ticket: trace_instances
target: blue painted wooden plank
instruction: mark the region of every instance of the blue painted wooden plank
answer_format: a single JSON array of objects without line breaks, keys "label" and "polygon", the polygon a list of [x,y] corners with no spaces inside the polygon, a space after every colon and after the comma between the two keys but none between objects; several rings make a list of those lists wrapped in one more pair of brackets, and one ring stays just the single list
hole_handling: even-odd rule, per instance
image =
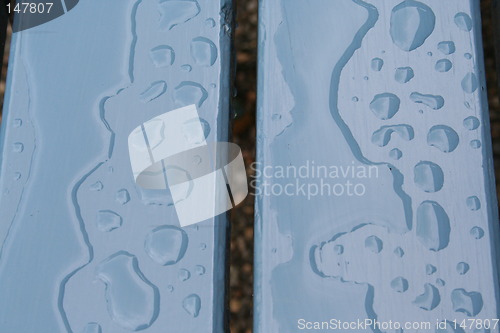
[{"label": "blue painted wooden plank", "polygon": [[[260,3],[259,83],[255,273],[255,332],[297,332],[302,330],[356,332],[403,332],[389,322],[400,323],[405,332],[417,332],[404,326],[416,324],[422,332],[499,332],[498,327],[482,330],[455,328],[450,321],[469,319],[498,319],[498,222],[482,52],[479,1],[323,0],[305,1],[265,0]],[[378,320],[383,326],[358,325],[358,320],[365,324]],[[355,323],[346,329],[338,321]]]},{"label": "blue painted wooden plank", "polygon": [[222,332],[225,326],[225,259],[227,222],[224,215],[181,230],[173,204],[166,192],[144,191],[135,185],[129,155],[128,136],[134,128],[155,117],[185,105],[197,104],[199,115],[204,119],[206,140],[225,142],[228,138],[232,1],[160,0],[79,1],[71,11],[45,24],[13,34],[1,136],[0,187],[0,332],[82,332],[125,332],[141,330],[147,332]]}]

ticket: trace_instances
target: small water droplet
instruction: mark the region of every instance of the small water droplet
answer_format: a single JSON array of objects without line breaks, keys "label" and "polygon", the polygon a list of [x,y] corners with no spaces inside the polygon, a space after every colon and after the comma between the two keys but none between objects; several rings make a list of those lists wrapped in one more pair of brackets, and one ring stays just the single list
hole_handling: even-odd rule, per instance
[{"label": "small water droplet", "polygon": [[167,85],[165,81],[157,81],[152,83],[149,87],[140,94],[140,99],[143,103],[147,103],[152,101],[156,99],[162,95],[167,91]]},{"label": "small water droplet", "polygon": [[168,284],[167,289],[171,294],[173,292],[175,288],[174,287],[173,285],[169,285]]},{"label": "small water droplet", "polygon": [[461,12],[457,14],[456,14],[454,18],[455,23],[460,30],[468,32],[471,31],[472,27],[472,21],[471,17],[468,14]]},{"label": "small water droplet", "polygon": [[474,149],[478,149],[482,147],[481,141],[477,140],[472,140],[470,143],[470,147]]},{"label": "small water droplet", "polygon": [[191,72],[192,70],[192,66],[188,64],[185,64],[181,66],[181,70],[182,70],[186,72]]},{"label": "small water droplet", "polygon": [[206,270],[204,266],[200,265],[196,265],[194,270],[196,274],[200,276],[205,274]]},{"label": "small water droplet", "polygon": [[481,203],[478,197],[476,196],[471,196],[466,199],[466,204],[468,209],[472,211],[476,211],[480,209],[481,207]]},{"label": "small water droplet", "polygon": [[393,148],[389,153],[390,158],[394,160],[398,160],[402,158],[403,154],[402,151],[397,148]]},{"label": "small water droplet", "polygon": [[83,332],[84,333],[102,333],[102,330],[100,325],[96,323],[89,323],[84,327]]},{"label": "small water droplet", "polygon": [[477,129],[480,125],[480,122],[478,118],[473,116],[472,116],[465,118],[463,122],[463,126],[467,129],[472,131],[473,130]]},{"label": "small water droplet", "polygon": [[432,127],[429,131],[427,137],[427,143],[431,146],[433,146],[445,153],[453,152],[457,147],[459,143],[459,137],[457,133],[450,127],[443,125],[438,125]]},{"label": "small water droplet", "polygon": [[443,97],[438,95],[422,94],[417,92],[413,92],[410,96],[410,98],[413,102],[423,104],[435,110],[441,109],[444,105],[445,102]]},{"label": "small water droplet", "polygon": [[400,103],[400,99],[396,95],[389,93],[385,93],[376,95],[370,104],[370,108],[377,118],[384,120],[391,119],[399,111]]},{"label": "small water droplet", "polygon": [[161,16],[159,25],[161,30],[170,30],[177,25],[184,23],[192,19],[197,16],[200,12],[200,6],[196,0],[183,1],[175,0],[173,1],[164,1],[159,4],[159,8]]},{"label": "small water droplet", "polygon": [[18,180],[20,180],[22,175],[20,174],[22,173],[16,172],[13,174],[13,179],[17,181]]},{"label": "small water droplet", "polygon": [[448,246],[451,230],[449,218],[445,211],[437,202],[429,201],[424,201],[417,209],[417,224],[416,229],[417,239],[428,249],[434,251],[438,251]]},{"label": "small water droplet", "polygon": [[184,299],[182,305],[185,311],[190,315],[195,318],[198,316],[201,308],[201,300],[199,296],[195,294],[191,294]]},{"label": "small water droplet", "polygon": [[168,265],[172,265],[180,261],[183,257],[186,251],[188,244],[188,237],[185,231],[179,228],[172,226],[162,226],[155,229],[146,237],[145,246],[145,250],[151,259],[157,263],[164,266]]},{"label": "small water droplet", "polygon": [[394,254],[400,258],[402,258],[404,255],[405,254],[403,249],[401,247],[397,247],[394,251]]},{"label": "small water droplet", "polygon": [[451,298],[453,306],[453,311],[464,313],[470,317],[476,316],[482,310],[483,304],[482,295],[478,292],[468,292],[464,289],[454,289],[451,294]]},{"label": "small water droplet", "polygon": [[456,50],[456,49],[455,45],[453,41],[443,41],[439,43],[438,44],[438,50],[444,54],[445,55],[449,55],[453,54]]},{"label": "small water droplet", "polygon": [[200,66],[204,66],[208,67],[213,65],[217,58],[217,48],[214,43],[210,40],[204,37],[197,37],[192,40],[191,45],[191,55],[195,63]]},{"label": "small water droplet", "polygon": [[434,29],[435,25],[435,16],[431,8],[421,2],[413,1],[404,1],[395,7],[392,11],[390,22],[390,34],[395,45],[405,51],[412,51],[424,44],[425,40],[430,36]]},{"label": "small water droplet", "polygon": [[272,248],[271,251],[273,254],[277,253],[277,248]]},{"label": "small water droplet", "polygon": [[424,293],[418,296],[413,302],[418,307],[427,311],[431,311],[438,306],[441,300],[439,292],[437,288],[431,284],[427,283],[424,286]]},{"label": "small water droplet", "polygon": [[182,129],[185,139],[189,142],[193,144],[200,144],[204,142],[208,137],[210,133],[211,129],[210,125],[205,119],[201,118],[189,120],[182,125]]},{"label": "small water droplet", "polygon": [[96,182],[91,185],[90,186],[90,190],[93,191],[101,191],[104,187],[102,183],[103,182],[98,181]]},{"label": "small water droplet", "polygon": [[23,122],[21,119],[17,118],[18,119],[14,119],[12,125],[13,123],[13,127],[18,128],[22,126]]},{"label": "small water droplet", "polygon": [[205,20],[205,26],[209,28],[211,28],[215,27],[216,23],[214,19],[210,18],[209,18]]},{"label": "small water droplet", "polygon": [[359,100],[360,99],[356,96],[352,97],[352,99],[353,102],[358,102]]},{"label": "small water droplet", "polygon": [[283,117],[279,114],[273,114],[272,116],[272,120],[275,121],[279,120]]},{"label": "small water droplet", "polygon": [[391,288],[395,291],[399,293],[402,293],[408,290],[408,282],[405,278],[401,277],[397,277],[391,281]]},{"label": "small water droplet", "polygon": [[410,67],[399,67],[401,68],[397,68],[395,72],[395,80],[400,83],[403,84],[408,82],[412,79],[414,78],[414,72],[412,68]]},{"label": "small water droplet", "polygon": [[337,253],[335,254],[340,255],[344,253],[344,249],[343,245],[335,245],[334,248],[334,253]]},{"label": "small water droplet", "polygon": [[212,83],[208,86],[210,86],[210,88],[214,89],[218,86],[214,83]]},{"label": "small water droplet", "polygon": [[443,279],[438,278],[437,280],[436,278],[436,284],[441,287],[445,286],[446,283],[445,282]]},{"label": "small water droplet", "polygon": [[439,72],[448,72],[452,67],[453,66],[451,61],[447,59],[441,59],[437,61],[435,66],[435,70]]},{"label": "small water droplet", "polygon": [[431,52],[427,52],[427,55],[430,57],[434,56],[433,55],[433,53]]},{"label": "small water droplet", "polygon": [[186,269],[180,269],[178,273],[178,279],[183,282],[188,280],[191,276],[191,273]]},{"label": "small water droplet", "polygon": [[470,72],[465,76],[461,83],[463,90],[467,93],[472,93],[476,91],[478,87],[478,81],[476,76],[474,73]]},{"label": "small water droplet", "polygon": [[464,57],[468,60],[472,59],[472,54],[468,53],[466,53],[465,52]]},{"label": "small water droplet", "polygon": [[174,95],[174,102],[177,107],[181,107],[190,105],[195,104],[200,108],[204,102],[208,97],[208,93],[199,83],[185,81],[180,84],[175,88]]},{"label": "small water droplet", "polygon": [[157,68],[160,68],[169,66],[173,64],[175,60],[175,53],[172,47],[165,45],[160,45],[150,50],[150,57],[152,61]]},{"label": "small water droplet", "polygon": [[363,80],[364,79],[366,81],[370,80],[369,79],[369,77],[368,76],[364,76]]},{"label": "small water droplet", "polygon": [[431,275],[435,273],[437,270],[437,269],[434,265],[430,264],[427,264],[426,267],[426,273],[427,275]]},{"label": "small water droplet", "polygon": [[456,269],[459,275],[464,275],[469,271],[470,267],[468,264],[464,262],[461,262],[457,264]]},{"label": "small water droplet", "polygon": [[383,243],[381,239],[376,236],[370,236],[365,239],[365,248],[366,248],[372,252],[375,253],[379,253],[382,251],[383,247]]},{"label": "small water droplet", "polygon": [[200,247],[199,245],[200,250],[205,250],[207,247],[208,246],[204,243],[200,243]]},{"label": "small water droplet", "polygon": [[96,220],[98,229],[103,232],[109,232],[118,228],[121,227],[123,221],[121,216],[114,212],[110,210],[103,210],[98,212]]},{"label": "small water droplet", "polygon": [[444,181],[444,175],[442,170],[437,164],[427,161],[422,161],[417,164],[414,169],[414,181],[417,186],[423,191],[429,193],[433,193],[439,191],[443,187]]},{"label": "small water droplet", "polygon": [[382,68],[384,64],[384,61],[380,58],[375,58],[371,60],[371,69],[374,71],[381,71]]},{"label": "small water droplet", "polygon": [[127,204],[130,200],[130,195],[127,189],[122,189],[118,191],[117,192],[115,196],[115,201],[122,205],[123,205]]},{"label": "small water droplet", "polygon": [[474,226],[470,231],[471,236],[478,240],[484,237],[484,233],[485,234],[483,229],[477,226]]},{"label": "small water droplet", "polygon": [[22,153],[24,149],[24,145],[22,143],[18,142],[17,142],[12,145],[12,151],[15,153]]}]

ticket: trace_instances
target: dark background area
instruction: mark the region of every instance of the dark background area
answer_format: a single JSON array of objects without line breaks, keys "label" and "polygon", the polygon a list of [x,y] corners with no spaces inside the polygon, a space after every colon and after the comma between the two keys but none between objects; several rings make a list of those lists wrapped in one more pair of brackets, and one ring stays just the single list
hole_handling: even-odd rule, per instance
[{"label": "dark background area", "polygon": [[[242,149],[246,165],[249,166],[255,159],[256,130],[255,125],[256,93],[258,0],[237,0],[237,21],[238,27],[235,34],[235,42],[237,66],[237,70],[235,83],[237,94],[233,100],[233,108],[236,115],[233,124],[233,139]],[[245,202],[231,212],[232,230],[230,248],[230,327],[232,333],[252,333],[253,265],[253,230],[254,196],[248,196]],[[500,107],[499,92],[495,59],[495,42],[493,30],[492,0],[481,0],[483,19],[483,35],[487,81],[496,176],[500,180]],[[3,104],[3,96],[5,89],[5,80],[9,49],[10,30],[9,30],[0,84],[0,100]],[[497,194],[500,189],[497,181]]]}]

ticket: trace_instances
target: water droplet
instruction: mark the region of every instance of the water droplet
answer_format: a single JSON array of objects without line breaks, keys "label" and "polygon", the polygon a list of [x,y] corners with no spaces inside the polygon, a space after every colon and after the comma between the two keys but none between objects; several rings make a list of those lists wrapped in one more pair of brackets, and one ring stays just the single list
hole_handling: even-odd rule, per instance
[{"label": "water droplet", "polygon": [[150,57],[155,66],[158,68],[169,66],[173,64],[175,60],[175,53],[172,47],[165,45],[160,45],[150,50]]},{"label": "water droplet", "polygon": [[172,285],[168,285],[167,288],[168,291],[172,293],[174,290],[174,286]]},{"label": "water droplet", "polygon": [[216,26],[216,23],[214,19],[210,18],[209,18],[205,20],[205,26],[209,28],[212,28]]},{"label": "water droplet", "polygon": [[102,182],[98,181],[96,182],[91,185],[90,186],[90,190],[93,191],[100,191],[102,190],[104,186],[103,186]]},{"label": "water droplet", "polygon": [[391,281],[391,288],[397,292],[402,293],[408,290],[408,282],[405,278],[401,277],[397,277]]},{"label": "water droplet", "polygon": [[476,316],[482,310],[483,304],[482,295],[478,292],[468,292],[464,289],[454,289],[451,294],[451,298],[453,306],[453,311],[458,312],[465,313],[468,317]]},{"label": "water droplet", "polygon": [[210,133],[211,129],[209,123],[205,120],[201,118],[189,120],[182,125],[182,131],[186,140],[193,144],[200,144],[206,140]]},{"label": "water droplet", "polygon": [[450,55],[454,53],[455,53],[456,49],[454,42],[450,41],[443,41],[439,43],[438,44],[438,50],[444,54],[445,55]]},{"label": "water droplet", "polygon": [[192,70],[192,66],[188,64],[185,64],[181,66],[181,70],[182,70],[186,72],[191,72]]},{"label": "water droplet", "polygon": [[17,172],[16,171],[13,175],[13,179],[17,181],[17,180],[21,179],[22,176],[21,173]]},{"label": "water droplet", "polygon": [[190,315],[195,318],[199,315],[199,312],[201,308],[201,300],[199,296],[195,294],[191,294],[184,299],[182,305],[185,311]]},{"label": "water droplet", "polygon": [[457,147],[459,143],[459,137],[457,133],[450,127],[443,125],[438,125],[432,127],[429,131],[427,137],[427,143],[431,146],[433,146],[445,153],[453,152]]},{"label": "water droplet", "polygon": [[412,79],[414,78],[414,72],[412,68],[410,67],[399,67],[401,68],[397,68],[395,72],[395,80],[400,83],[403,84],[408,82]]},{"label": "water droplet", "polygon": [[338,256],[339,255],[343,254],[344,250],[344,249],[343,245],[335,245],[334,248],[334,254],[335,252]]},{"label": "water droplet", "polygon": [[375,253],[379,253],[382,251],[383,247],[383,243],[381,239],[375,236],[370,236],[365,239],[365,248],[366,248],[372,252]]},{"label": "water droplet", "polygon": [[464,119],[463,124],[464,127],[469,130],[473,130],[477,129],[480,125],[480,122],[478,118],[473,116],[471,116]]},{"label": "water droplet", "polygon": [[352,99],[353,102],[358,102],[359,100],[360,99],[356,96],[352,97]]},{"label": "water droplet", "polygon": [[472,140],[470,143],[470,147],[474,149],[478,149],[482,147],[481,141],[477,140]]},{"label": "water droplet", "polygon": [[448,72],[452,67],[453,66],[451,61],[447,59],[441,59],[437,61],[435,66],[435,70],[439,72]]},{"label": "water droplet", "polygon": [[427,264],[426,267],[426,273],[427,275],[431,275],[435,273],[437,270],[437,269],[434,265],[430,264]]},{"label": "water droplet", "polygon": [[436,284],[441,287],[445,286],[446,283],[445,282],[443,279],[438,279],[440,278],[436,279]]},{"label": "water droplet", "polygon": [[167,85],[165,81],[156,81],[151,84],[147,89],[140,94],[140,100],[145,103],[151,102],[165,93],[167,89]]},{"label": "water droplet", "polygon": [[114,212],[109,210],[103,210],[98,212],[97,217],[97,226],[100,231],[105,232],[109,232],[118,228],[121,226],[123,221],[121,216]]},{"label": "water droplet", "polygon": [[366,81],[370,80],[369,79],[369,77],[368,76],[364,76],[363,80],[364,79]]},{"label": "water droplet", "polygon": [[177,107],[181,107],[190,105],[195,104],[200,108],[204,102],[208,97],[207,91],[198,83],[185,81],[176,87],[174,93],[174,102]]},{"label": "water droplet", "polygon": [[385,93],[376,95],[370,104],[370,108],[377,118],[384,120],[391,119],[399,111],[400,103],[400,99],[396,95],[389,93]]},{"label": "water droplet", "polygon": [[146,252],[152,260],[161,265],[172,265],[180,261],[183,257],[186,251],[188,244],[188,237],[185,231],[179,228],[172,226],[162,226],[155,229],[146,237],[145,246],[145,250]]},{"label": "water droplet", "polygon": [[451,229],[448,216],[442,207],[437,202],[429,201],[424,201],[417,209],[417,221],[416,232],[418,240],[428,249],[434,251],[438,251],[444,248],[448,245],[450,236]]},{"label": "water droplet", "polygon": [[468,53],[466,53],[465,52],[464,57],[468,60],[472,59],[472,54]]},{"label": "water droplet", "polygon": [[23,123],[21,119],[17,118],[18,119],[14,119],[12,125],[13,123],[13,127],[17,128],[21,127]]},{"label": "water droplet", "polygon": [[178,273],[178,279],[183,282],[188,280],[191,276],[191,273],[186,269],[180,269]]},{"label": "water droplet", "polygon": [[84,333],[102,333],[102,330],[100,325],[96,323],[89,323],[84,327],[83,332]]},{"label": "water droplet", "polygon": [[417,92],[413,92],[410,96],[410,98],[413,102],[423,104],[435,110],[441,109],[444,105],[445,102],[443,97],[441,96],[436,95],[422,94]]},{"label": "water droplet", "polygon": [[414,1],[404,1],[395,7],[392,11],[390,23],[390,34],[395,45],[405,51],[412,51],[424,44],[425,40],[430,36],[434,29],[435,23],[435,15],[429,7],[420,2]]},{"label": "water droplet", "polygon": [[115,199],[119,204],[124,205],[130,201],[130,197],[129,193],[126,189],[122,189],[116,192]]},{"label": "water droplet", "polygon": [[414,131],[412,127],[408,125],[395,125],[393,126],[383,126],[378,130],[374,132],[371,139],[372,143],[380,147],[386,146],[390,141],[392,137],[392,133],[397,133],[399,137],[406,141],[411,141],[414,137]]},{"label": "water droplet", "polygon": [[384,64],[384,61],[380,58],[375,58],[371,60],[371,69],[374,71],[381,71],[382,68]]},{"label": "water droplet", "polygon": [[18,142],[17,142],[12,145],[12,151],[15,153],[22,153],[24,149],[24,145],[22,143]]},{"label": "water droplet", "polygon": [[456,14],[454,18],[455,23],[460,30],[468,32],[471,31],[472,27],[472,21],[471,17],[468,14],[461,12],[457,14]]},{"label": "water droplet", "polygon": [[427,283],[424,286],[424,293],[418,296],[412,303],[424,310],[431,311],[439,305],[441,298],[438,289],[431,284]]},{"label": "water droplet", "polygon": [[200,265],[196,265],[194,270],[196,274],[200,276],[205,274],[206,270],[204,266]]},{"label": "water droplet", "polygon": [[461,275],[464,275],[469,271],[470,267],[467,263],[463,262],[461,262],[457,264],[456,268],[457,272]]},{"label": "water droplet", "polygon": [[200,6],[196,0],[171,0],[167,1],[164,1],[159,4],[160,14],[161,12],[160,27],[162,30],[166,29],[170,30],[177,25],[184,23],[188,21],[197,16],[200,12]]},{"label": "water droplet", "polygon": [[465,76],[461,83],[463,90],[467,93],[472,93],[476,91],[478,87],[478,81],[476,76],[474,73],[470,72]]},{"label": "water droplet", "polygon": [[478,197],[476,196],[471,196],[466,199],[466,204],[468,209],[472,211],[476,211],[480,209],[481,207],[481,203]]},{"label": "water droplet", "polygon": [[474,226],[470,231],[471,236],[478,240],[484,237],[484,230],[481,228],[477,226]]},{"label": "water droplet", "polygon": [[191,45],[191,55],[194,61],[197,65],[204,66],[208,66],[206,67],[212,66],[215,62],[217,58],[217,48],[214,43],[210,40],[204,37],[197,37],[192,40]]},{"label": "water droplet", "polygon": [[210,88],[214,89],[218,86],[214,83],[212,83],[208,86],[210,86]]},{"label": "water droplet", "polygon": [[394,251],[394,254],[400,258],[402,258],[404,255],[405,254],[403,249],[401,247],[397,247]]},{"label": "water droplet", "polygon": [[272,116],[272,120],[275,121],[279,120],[283,117],[279,114],[273,114]]},{"label": "water droplet", "polygon": [[277,253],[277,248],[272,248],[271,251],[273,254]]},{"label": "water droplet", "polygon": [[430,57],[434,56],[433,55],[433,53],[431,52],[427,52],[427,55]]},{"label": "water droplet", "polygon": [[397,148],[393,148],[389,153],[390,158],[394,160],[398,160],[402,158],[403,154],[402,151]]},{"label": "water droplet", "polygon": [[200,243],[200,247],[199,245],[200,250],[206,250],[207,246],[205,243]]},{"label": "water droplet", "polygon": [[429,193],[433,193],[439,191],[443,187],[444,181],[444,175],[442,170],[437,164],[427,161],[422,161],[417,164],[414,169],[414,181],[418,188],[425,192]]},{"label": "water droplet", "polygon": [[135,331],[141,330],[149,327],[157,319],[159,308],[159,296],[158,289],[146,279],[139,268],[137,258],[129,253],[122,251],[113,255],[100,264],[97,270],[97,276],[106,286],[105,295],[109,314],[114,322],[123,328],[128,330]]}]

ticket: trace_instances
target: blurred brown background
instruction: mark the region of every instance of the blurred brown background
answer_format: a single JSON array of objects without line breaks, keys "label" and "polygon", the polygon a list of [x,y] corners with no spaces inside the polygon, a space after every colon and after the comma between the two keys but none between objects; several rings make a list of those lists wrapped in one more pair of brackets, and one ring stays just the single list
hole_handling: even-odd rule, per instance
[{"label": "blurred brown background", "polygon": [[[255,143],[256,131],[255,126],[256,92],[258,0],[237,0],[237,21],[238,27],[235,34],[235,42],[237,65],[237,71],[235,83],[237,94],[233,101],[233,108],[236,115],[233,125],[234,142],[242,147],[246,165],[249,166],[255,159]],[[252,322],[253,246],[253,226],[254,200],[253,196],[248,196],[244,203],[231,212],[232,230],[230,249],[230,327],[232,333],[252,333]],[[481,0],[483,16],[483,36],[485,52],[485,60],[491,121],[491,126],[496,173],[496,177],[500,180],[500,105],[495,58],[492,12],[492,0]],[[9,41],[7,41],[4,63],[0,85],[0,101],[3,101]],[[497,193],[500,188],[497,181]]]}]

